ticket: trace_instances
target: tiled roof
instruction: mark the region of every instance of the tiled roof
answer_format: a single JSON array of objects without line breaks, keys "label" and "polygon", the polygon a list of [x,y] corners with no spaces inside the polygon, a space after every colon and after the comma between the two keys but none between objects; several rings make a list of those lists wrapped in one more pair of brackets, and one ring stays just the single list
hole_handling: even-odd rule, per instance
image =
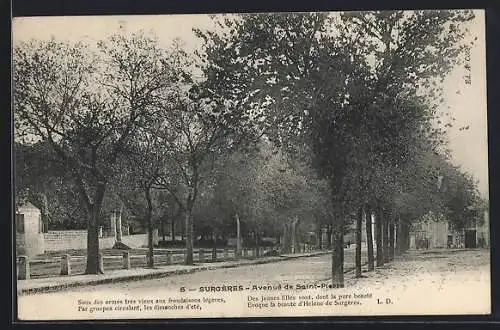
[{"label": "tiled roof", "polygon": [[24,203],[18,208],[21,209],[33,209],[40,210],[39,208],[34,205],[30,202],[29,201]]}]

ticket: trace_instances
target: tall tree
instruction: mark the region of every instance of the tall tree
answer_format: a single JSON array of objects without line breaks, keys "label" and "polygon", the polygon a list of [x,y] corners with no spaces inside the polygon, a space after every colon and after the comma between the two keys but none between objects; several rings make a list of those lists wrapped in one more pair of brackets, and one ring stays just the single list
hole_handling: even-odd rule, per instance
[{"label": "tall tree", "polygon": [[86,273],[91,274],[103,273],[98,260],[99,243],[98,236],[98,221],[106,188],[110,179],[115,175],[114,168],[121,154],[143,120],[163,102],[164,95],[177,78],[164,51],[159,48],[156,40],[141,34],[130,36],[115,35],[98,43],[98,53],[91,52],[83,43],[73,44],[52,40],[24,42],[14,47],[14,112],[17,136],[32,137],[46,141],[71,173],[88,213],[88,232]]},{"label": "tall tree", "polygon": [[160,122],[155,121],[155,116],[150,116],[147,121],[147,127],[140,128],[136,138],[129,143],[126,154],[122,156],[123,162],[123,170],[120,175],[122,190],[132,189],[140,192],[146,205],[144,209],[144,221],[147,228],[148,236],[148,245],[147,266],[154,269],[154,247],[153,236],[154,226],[153,219],[155,187],[156,182],[165,172],[165,168],[169,162],[170,152],[163,143],[163,139],[169,135],[168,128],[163,127]]},{"label": "tall tree", "polygon": [[[241,15],[234,20],[226,19],[222,24],[225,32],[222,36],[214,34],[205,35],[209,39],[224,46],[212,56],[217,64],[209,77],[214,86],[224,88],[230,82],[236,82],[227,99],[236,99],[263,114],[263,129],[270,138],[289,152],[307,156],[320,174],[329,180],[337,215],[333,224],[336,240],[332,258],[333,286],[343,286],[342,277],[344,217],[362,191],[366,192],[368,186],[375,186],[379,195],[393,190],[394,184],[384,184],[396,170],[411,162],[414,135],[420,130],[429,128],[428,122],[434,118],[436,106],[439,100],[439,82],[458,61],[465,47],[461,42],[465,34],[460,24],[472,18],[469,11],[390,11],[386,12],[350,13],[338,17],[322,13],[297,14]],[[439,138],[427,141],[439,145]],[[363,202],[373,202],[373,197]],[[372,169],[377,169],[374,178]],[[390,205],[390,200],[382,202]]]},{"label": "tall tree", "polygon": [[[213,173],[215,157],[229,149],[237,148],[243,138],[244,125],[249,125],[247,120],[232,107],[219,102],[215,97],[202,97],[203,89],[195,86],[190,98],[184,93],[180,92],[165,113],[165,123],[172,133],[172,139],[163,139],[164,147],[171,151],[171,155],[174,165],[173,172],[166,173],[156,181],[156,187],[168,190],[182,209],[185,217],[186,245],[187,252],[185,263],[189,265],[193,263],[193,239],[194,223],[192,217],[192,212],[199,194],[200,185],[206,181]],[[182,180],[184,188],[182,192],[174,191],[171,179],[174,174]]]}]

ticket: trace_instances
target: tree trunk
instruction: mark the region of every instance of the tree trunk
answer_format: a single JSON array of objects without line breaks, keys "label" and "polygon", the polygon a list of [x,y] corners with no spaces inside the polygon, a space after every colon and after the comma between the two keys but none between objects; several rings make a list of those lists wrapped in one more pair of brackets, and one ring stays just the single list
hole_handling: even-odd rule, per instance
[{"label": "tree trunk", "polygon": [[176,239],[175,234],[175,219],[176,217],[173,210],[171,213],[171,224],[170,222],[171,228],[171,241],[174,242],[175,242]]},{"label": "tree trunk", "polygon": [[332,288],[344,288],[344,275],[343,273],[344,269],[343,265],[344,261],[344,250],[343,235],[344,237],[343,228],[343,217],[339,218],[341,219],[336,219],[339,223],[335,225],[335,230],[333,234],[332,264]]},{"label": "tree trunk", "polygon": [[383,229],[382,222],[383,222],[381,210],[379,206],[377,209],[375,222],[376,238],[376,266],[379,267],[379,266],[383,266],[384,262],[383,252],[382,235]]},{"label": "tree trunk", "polygon": [[150,188],[148,187],[145,191],[146,198],[147,202],[147,207],[146,216],[148,231],[148,245],[147,266],[149,268],[154,268],[154,250],[153,233],[152,212],[153,208],[152,204]]},{"label": "tree trunk", "polygon": [[193,265],[194,263],[193,249],[194,233],[194,227],[192,219],[192,207],[188,206],[186,210],[185,211],[185,228],[186,246],[186,250],[185,265]]},{"label": "tree trunk", "polygon": [[49,206],[47,194],[45,191],[42,195],[43,201],[43,206],[42,221],[43,229],[42,227],[42,232],[44,233],[48,232],[49,219],[50,217]]},{"label": "tree trunk", "polygon": [[327,227],[327,249],[331,249],[332,247],[332,229],[333,231],[333,227],[330,223]]},{"label": "tree trunk", "polygon": [[390,214],[386,212],[385,214],[384,212],[384,218],[382,223],[383,225],[383,237],[382,235],[383,241],[384,263],[389,263],[389,228]]},{"label": "tree trunk", "polygon": [[399,223],[400,231],[399,229],[400,235],[400,252],[401,254],[407,251],[409,247],[409,237],[408,224],[405,218],[404,217],[400,217]]},{"label": "tree trunk", "polygon": [[241,257],[242,252],[241,231],[241,226],[240,219],[238,213],[236,213],[235,216],[236,224],[237,228],[236,237],[237,235],[236,242],[236,256],[237,258]]},{"label": "tree trunk", "polygon": [[401,226],[400,217],[398,217],[395,228],[395,255],[397,256],[401,255],[401,250],[402,252],[401,245],[401,236],[402,238],[401,231]]},{"label": "tree trunk", "polygon": [[[93,204],[88,204],[89,218],[88,222],[87,235],[87,257],[85,274],[104,274],[103,270],[100,266],[99,257],[99,219],[102,203],[104,197],[105,189],[105,184],[97,186],[95,200]],[[88,196],[85,196],[86,200],[88,200]]]},{"label": "tree trunk", "polygon": [[391,218],[391,221],[389,225],[389,261],[390,261],[394,260],[395,252],[395,218]]},{"label": "tree trunk", "polygon": [[259,241],[259,235],[257,231],[254,232],[255,240],[255,256],[258,257],[260,256],[260,252],[259,250],[260,246]]},{"label": "tree trunk", "polygon": [[299,218],[297,218],[293,221],[292,226],[292,231],[293,249],[293,253],[300,253],[300,248],[299,229],[299,222],[300,222]]},{"label": "tree trunk", "polygon": [[360,207],[358,211],[358,215],[356,219],[356,242],[355,263],[355,276],[356,278],[360,278],[362,274],[361,259],[361,243],[362,227],[361,229],[362,223],[363,211],[363,207]]},{"label": "tree trunk", "polygon": [[318,250],[322,250],[322,238],[323,228],[321,224],[320,223],[317,233],[317,246]]},{"label": "tree trunk", "polygon": [[181,227],[181,241],[184,241],[185,239],[185,231],[186,233],[185,224],[185,220],[184,222],[180,221]]},{"label": "tree trunk", "polygon": [[290,253],[290,241],[291,239],[289,231],[289,227],[288,223],[284,222],[283,225],[283,236],[282,249],[283,253]]},{"label": "tree trunk", "polygon": [[212,260],[216,260],[217,258],[217,235],[215,230],[213,230],[212,233],[213,246],[212,247]]},{"label": "tree trunk", "polygon": [[91,214],[89,217],[87,233],[87,256],[86,269],[85,274],[102,274],[103,270],[99,266],[99,230],[97,225],[99,216],[97,215],[100,213],[97,206],[93,203]]},{"label": "tree trunk", "polygon": [[162,217],[161,221],[161,225],[160,229],[161,231],[162,241],[166,241],[166,236],[165,223],[167,216],[166,218],[166,214]]},{"label": "tree trunk", "polygon": [[366,214],[366,232],[367,242],[368,266],[368,271],[373,271],[374,269],[374,257],[373,244],[372,223],[372,211],[370,207],[367,207]]},{"label": "tree trunk", "polygon": [[119,216],[115,217],[116,223],[116,242],[121,243],[122,243],[122,238],[123,234],[122,227],[122,220],[123,206],[121,206]]},{"label": "tree trunk", "polygon": [[409,227],[409,224],[406,220],[404,223],[404,239],[405,245],[404,243],[404,248],[403,252],[406,252],[410,247]]}]

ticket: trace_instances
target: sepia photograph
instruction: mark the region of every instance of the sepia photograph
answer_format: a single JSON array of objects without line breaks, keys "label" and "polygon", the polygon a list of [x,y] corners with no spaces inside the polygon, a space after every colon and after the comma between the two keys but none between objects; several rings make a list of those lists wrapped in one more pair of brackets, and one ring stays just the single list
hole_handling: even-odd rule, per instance
[{"label": "sepia photograph", "polygon": [[12,140],[15,243],[12,250],[19,321],[67,320],[182,319],[277,317],[433,315],[487,315],[491,313],[490,252],[485,19],[484,9],[370,11],[14,17],[12,21]]}]

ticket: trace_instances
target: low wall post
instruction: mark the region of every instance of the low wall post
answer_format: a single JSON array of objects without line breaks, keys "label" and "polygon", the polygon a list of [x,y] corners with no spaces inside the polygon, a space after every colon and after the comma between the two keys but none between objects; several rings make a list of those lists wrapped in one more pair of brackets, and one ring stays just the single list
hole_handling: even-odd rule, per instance
[{"label": "low wall post", "polygon": [[129,269],[131,268],[130,255],[129,251],[124,251],[123,254],[123,269]]},{"label": "low wall post", "polygon": [[167,251],[166,255],[167,261],[167,265],[169,265],[173,264],[172,251],[168,250],[170,251]]},{"label": "low wall post", "polygon": [[30,274],[29,257],[27,256],[21,256],[19,257],[18,274],[18,279],[21,280],[25,280],[30,279]]},{"label": "low wall post", "polygon": [[146,254],[146,263],[147,265],[154,264],[154,251],[153,253],[149,251]]},{"label": "low wall post", "polygon": [[61,266],[60,275],[71,275],[70,259],[70,255],[69,254],[65,254],[61,256]]},{"label": "low wall post", "polygon": [[104,269],[103,254],[101,253],[98,254],[99,265],[99,269],[103,271],[104,273]]}]

